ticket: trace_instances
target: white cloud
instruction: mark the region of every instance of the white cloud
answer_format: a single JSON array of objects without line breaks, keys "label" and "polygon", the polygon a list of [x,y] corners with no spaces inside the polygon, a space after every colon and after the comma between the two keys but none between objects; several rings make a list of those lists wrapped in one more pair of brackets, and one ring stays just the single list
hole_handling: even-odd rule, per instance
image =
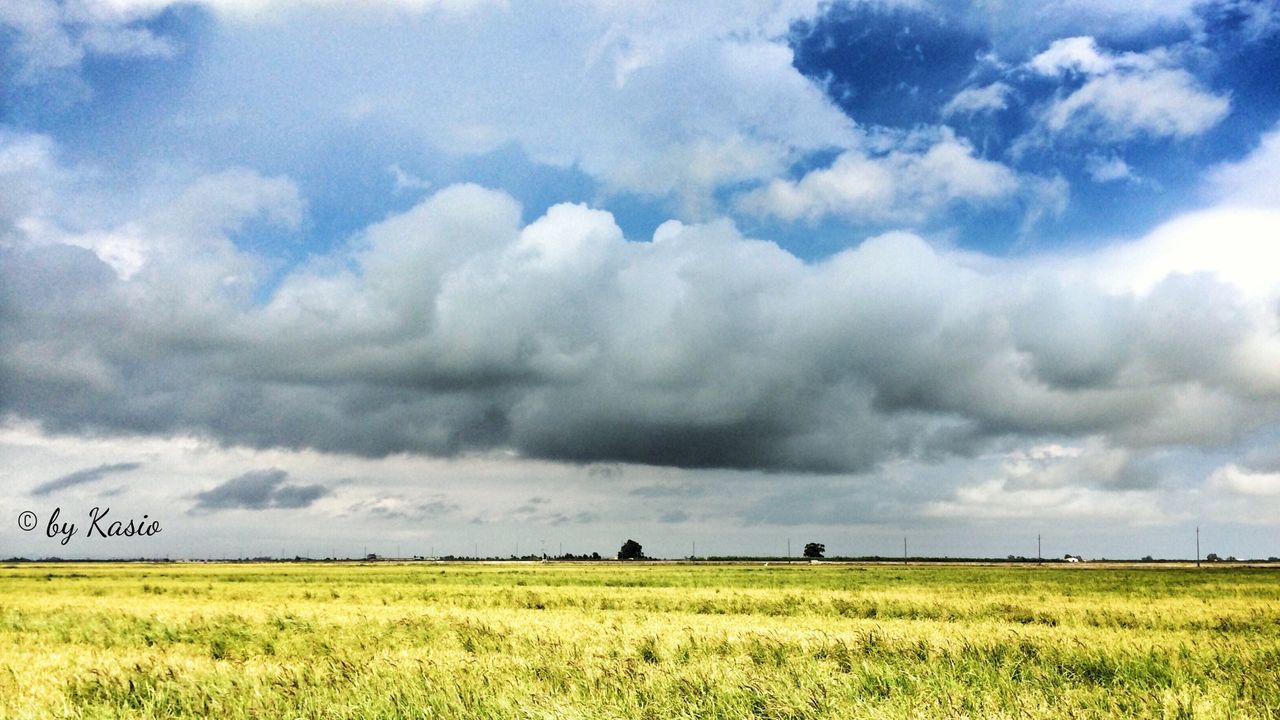
[{"label": "white cloud", "polygon": [[[606,191],[673,198],[687,220],[711,216],[719,187],[773,178],[806,154],[853,141],[853,123],[795,68],[785,34],[792,21],[816,12],[817,2],[764,0],[746,5],[681,7],[641,4],[589,3],[537,6],[480,0],[204,0],[229,31],[200,38],[202,60],[177,115],[163,118],[196,134],[204,147],[244,146],[247,134],[262,146],[249,152],[264,160],[315,147],[309,141],[351,131],[352,126],[376,127],[379,134],[446,154],[475,155],[517,146],[532,161],[582,171],[600,181]],[[174,52],[167,39],[153,36],[143,23],[177,2],[170,0],[34,0],[0,8],[0,22],[19,28],[19,52],[31,67],[29,82],[40,82],[48,68],[75,71],[86,54],[154,55]],[[279,102],[286,96],[294,112],[281,115]],[[273,129],[265,142],[259,128]]]},{"label": "white cloud", "polygon": [[1224,164],[1211,170],[1207,175],[1207,193],[1220,202],[1229,202],[1254,207],[1280,208],[1280,124],[1263,135],[1257,147],[1244,158],[1237,162]]},{"label": "white cloud", "polygon": [[[283,35],[272,23],[246,23],[210,40],[202,50],[208,57],[178,120],[200,128],[213,141],[237,142],[243,128],[272,127],[289,141],[264,143],[260,152],[268,157],[295,152],[334,133],[368,128],[394,139],[399,153],[407,142],[447,155],[474,155],[515,148],[533,162],[580,171],[599,181],[606,193],[631,193],[672,199],[685,219],[704,219],[714,212],[716,192],[723,186],[770,179],[810,153],[854,142],[854,124],[795,66],[784,35],[790,21],[814,10],[814,3],[762,2],[731,7],[707,3],[695,7],[608,3],[539,7],[522,4],[488,7],[442,19],[415,13],[349,13],[328,5],[281,11],[292,31]],[[296,112],[282,118],[278,110],[280,96],[290,97]],[[346,42],[333,45],[333,33],[341,33]]]},{"label": "white cloud", "polygon": [[1012,195],[1019,187],[1018,177],[1006,166],[976,157],[972,147],[945,129],[936,140],[922,148],[895,149],[883,154],[873,154],[863,149],[850,150],[841,154],[830,167],[812,171],[796,182],[778,179],[739,198],[739,207],[748,212],[773,215],[789,220],[815,220],[828,215],[836,215],[863,222],[919,222],[953,202],[986,203],[999,201]]},{"label": "white cloud", "polygon": [[1210,489],[1235,495],[1250,497],[1265,497],[1280,496],[1280,473],[1250,472],[1232,463],[1218,469],[1211,475],[1208,485]]},{"label": "white cloud", "polygon": [[1139,241],[1102,250],[1099,254],[1100,262],[1089,266],[1095,278],[1107,286],[1146,295],[1171,276],[1204,273],[1254,298],[1274,297],[1280,288],[1275,267],[1280,266],[1280,212],[1263,208],[1244,208],[1228,205],[1182,215],[1159,226]]},{"label": "white cloud", "polygon": [[1036,56],[1030,61],[1029,66],[1039,74],[1050,76],[1057,75],[1064,71],[1082,72],[1088,75],[1099,75],[1108,73],[1115,68],[1117,62],[1114,57],[1099,50],[1093,37],[1072,37],[1054,41],[1049,48]]},{"label": "white cloud", "polygon": [[1160,507],[1160,494],[1146,491],[1109,492],[1080,487],[1028,488],[1010,488],[998,479],[960,488],[951,499],[928,503],[924,509],[924,515],[937,518],[991,519],[1008,520],[1023,518],[1038,518],[1104,520],[1122,521],[1131,526],[1161,525],[1185,519],[1185,513],[1171,514]]},{"label": "white cloud", "polygon": [[1138,135],[1183,138],[1199,134],[1215,125],[1227,114],[1229,103],[1228,98],[1205,93],[1187,71],[1164,69],[1136,75],[1126,74],[1112,74],[1091,79],[1082,87],[1051,106],[1045,117],[1046,124],[1053,132],[1083,132],[1081,126],[1095,126],[1105,139],[1127,139]]},{"label": "white cloud", "polygon": [[175,53],[175,48],[168,40],[156,36],[147,29],[131,25],[140,17],[136,12],[103,12],[96,2],[81,0],[60,1],[54,0],[24,0],[0,4],[0,30],[7,30],[15,35],[13,50],[21,62],[13,79],[23,84],[37,84],[43,82],[51,72],[62,70],[76,70],[87,55],[134,57],[169,57]]},{"label": "white cloud", "polygon": [[381,6],[394,10],[402,10],[418,12],[438,10],[457,13],[469,12],[486,5],[503,6],[507,0],[76,0],[75,4],[88,13],[100,17],[152,15],[172,6],[186,4],[198,4],[228,18],[244,21],[279,20],[284,13],[319,8],[344,7],[349,10],[375,11]]},{"label": "white cloud", "polygon": [[1122,158],[1115,156],[1105,156],[1094,154],[1086,158],[1086,171],[1095,182],[1103,183],[1121,180],[1130,180],[1134,178],[1133,170]]},{"label": "white cloud", "polygon": [[58,164],[55,158],[55,144],[47,136],[13,132],[0,127],[0,182],[6,189],[0,196],[0,230],[13,229],[21,222],[28,232],[36,232],[45,221],[44,217],[57,196],[56,189],[67,174]]},{"label": "white cloud", "polygon": [[1082,74],[1087,79],[1081,86],[1054,100],[1044,111],[1041,122],[1049,132],[1089,137],[1105,141],[1121,141],[1139,136],[1185,138],[1203,133],[1224,118],[1230,109],[1230,98],[1205,90],[1189,72],[1175,66],[1175,57],[1164,49],[1117,55],[1099,49],[1092,37],[1077,37],[1059,40],[1029,62],[1029,68],[1043,75],[1056,76],[1068,71]]},{"label": "white cloud", "polygon": [[1002,82],[997,82],[981,87],[964,89],[951,99],[942,109],[942,117],[949,117],[955,115],[974,114],[1001,110],[1007,108],[1007,97],[1013,91],[1010,86]]}]

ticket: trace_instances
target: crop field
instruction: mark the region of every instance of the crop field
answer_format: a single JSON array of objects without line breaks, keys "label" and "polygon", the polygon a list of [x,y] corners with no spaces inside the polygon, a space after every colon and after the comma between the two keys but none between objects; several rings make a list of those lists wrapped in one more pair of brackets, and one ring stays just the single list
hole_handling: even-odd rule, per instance
[{"label": "crop field", "polygon": [[17,564],[0,568],[0,718],[628,718],[1175,717],[1242,718],[1280,717],[1280,572],[1268,569],[1226,568],[1000,566],[571,564]]}]

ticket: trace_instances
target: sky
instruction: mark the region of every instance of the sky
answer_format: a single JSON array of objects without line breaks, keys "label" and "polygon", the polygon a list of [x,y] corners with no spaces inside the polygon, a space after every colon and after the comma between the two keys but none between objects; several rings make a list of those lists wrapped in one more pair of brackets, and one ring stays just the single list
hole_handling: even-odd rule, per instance
[{"label": "sky", "polygon": [[[455,0],[22,0],[0,4],[0,556],[121,557],[611,554],[632,537],[652,556],[782,555],[814,540],[843,555],[981,556],[1052,556],[1189,558],[1200,551],[1249,558],[1280,556],[1280,83],[1280,7],[1264,0],[853,1],[763,0],[737,3]],[[100,536],[115,521],[160,524],[151,536]]]}]

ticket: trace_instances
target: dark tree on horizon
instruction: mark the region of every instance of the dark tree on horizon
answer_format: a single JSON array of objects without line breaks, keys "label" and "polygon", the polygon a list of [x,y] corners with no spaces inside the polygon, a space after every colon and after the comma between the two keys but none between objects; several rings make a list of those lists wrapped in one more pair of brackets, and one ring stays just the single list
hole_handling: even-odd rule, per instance
[{"label": "dark tree on horizon", "polygon": [[641,544],[629,538],[622,546],[617,556],[621,560],[638,560],[644,558]]},{"label": "dark tree on horizon", "polygon": [[805,544],[803,555],[806,558],[823,558],[825,551],[825,545],[821,543],[813,542]]}]

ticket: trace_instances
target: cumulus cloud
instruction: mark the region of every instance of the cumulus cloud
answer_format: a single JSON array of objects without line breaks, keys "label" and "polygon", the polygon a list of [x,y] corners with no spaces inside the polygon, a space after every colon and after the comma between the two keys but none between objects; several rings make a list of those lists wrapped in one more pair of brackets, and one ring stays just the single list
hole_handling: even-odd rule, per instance
[{"label": "cumulus cloud", "polygon": [[257,510],[306,508],[331,491],[319,484],[299,485],[287,483],[288,472],[276,469],[249,472],[228,480],[211,489],[194,494],[195,503],[189,512],[193,514],[203,514],[235,509]]},{"label": "cumulus cloud", "polygon": [[1085,78],[1084,83],[1051,101],[1040,120],[1051,134],[1068,134],[1115,142],[1142,136],[1182,139],[1203,133],[1223,119],[1230,109],[1229,97],[1208,91],[1186,70],[1176,66],[1173,54],[1162,48],[1142,53],[1114,54],[1099,48],[1093,37],[1075,37],[1057,40],[1028,63],[1031,71],[1051,77],[1075,73]]},{"label": "cumulus cloud", "polygon": [[64,489],[97,481],[114,474],[125,473],[140,468],[143,463],[135,462],[104,464],[96,467],[83,469],[60,477],[41,484],[32,489],[31,494],[35,496],[44,496]]},{"label": "cumulus cloud", "polygon": [[[906,232],[881,235],[823,261],[805,264],[772,243],[743,237],[730,223],[665,224],[648,243],[627,241],[608,212],[561,204],[525,226],[511,197],[474,186],[455,186],[359,234],[346,250],[289,273],[265,302],[255,302],[237,280],[254,261],[221,238],[228,218],[180,192],[170,208],[203,228],[198,242],[168,244],[131,275],[121,275],[91,250],[60,244],[7,246],[0,264],[3,410],[59,430],[198,434],[256,447],[305,447],[375,456],[403,452],[446,455],[489,450],[574,462],[833,472],[868,470],[888,460],[972,452],[999,436],[1110,436],[1119,446],[1226,442],[1277,417],[1280,377],[1273,301],[1279,264],[1258,262],[1252,234],[1224,243],[1234,218],[1209,214],[1177,220],[1138,242],[1074,259],[993,260],[934,246]],[[292,500],[280,474],[248,474],[201,497],[199,508],[276,506]],[[1280,228],[1280,216],[1255,216],[1254,234]],[[261,203],[236,201],[237,213],[257,211]],[[319,496],[307,485],[298,502]]]},{"label": "cumulus cloud", "polygon": [[816,220],[830,214],[865,222],[919,222],[934,212],[956,202],[983,204],[1007,198],[1020,187],[1016,174],[1004,165],[976,157],[971,145],[944,129],[935,139],[923,142],[909,140],[900,147],[879,153],[869,149],[856,149],[843,152],[830,167],[812,171],[796,181],[777,179],[741,197],[738,205],[747,212],[772,215],[788,220]]}]

